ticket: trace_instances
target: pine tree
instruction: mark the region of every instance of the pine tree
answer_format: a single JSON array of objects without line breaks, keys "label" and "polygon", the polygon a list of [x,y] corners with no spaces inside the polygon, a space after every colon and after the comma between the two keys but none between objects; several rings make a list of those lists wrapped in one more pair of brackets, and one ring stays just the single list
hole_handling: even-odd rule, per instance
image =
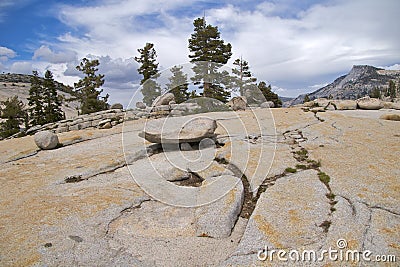
[{"label": "pine tree", "polygon": [[45,77],[43,83],[43,90],[44,92],[43,97],[43,101],[45,105],[44,110],[45,119],[46,123],[49,123],[58,121],[62,119],[63,119],[64,115],[62,111],[61,110],[61,105],[60,101],[58,97],[56,86],[51,71],[47,70],[45,73]]},{"label": "pine tree", "polygon": [[271,85],[268,85],[268,87],[264,81],[262,81],[258,84],[258,88],[261,92],[267,101],[271,101],[273,102],[275,107],[280,107],[282,106],[282,102],[279,98],[277,94],[272,91]]},{"label": "pine tree", "polygon": [[389,86],[388,90],[390,98],[392,99],[396,98],[396,88],[395,84],[393,80],[390,80],[389,82]]},{"label": "pine tree", "polygon": [[226,44],[220,37],[220,33],[218,27],[206,24],[205,18],[198,18],[194,20],[194,32],[189,40],[189,49],[192,54],[189,57],[192,63],[203,62],[195,65],[193,69],[196,75],[191,79],[197,82],[201,80],[204,82],[201,87],[203,90],[203,96],[217,99],[221,101],[226,102],[231,93],[225,91],[225,87],[220,84],[222,80],[228,80],[223,77],[227,73],[219,73],[218,70],[222,65],[227,63],[232,54],[231,51],[231,43]]},{"label": "pine tree", "polygon": [[187,74],[183,73],[182,69],[184,68],[181,66],[173,66],[175,67],[171,68],[172,75],[169,79],[169,83],[165,85],[167,85],[167,90],[172,93],[174,94],[176,103],[180,103],[184,102],[189,99],[190,94],[188,91],[188,85]]},{"label": "pine tree", "polygon": [[27,123],[27,114],[24,108],[24,104],[19,100],[17,96],[13,96],[15,97],[9,98],[5,101],[1,102],[0,111],[0,117],[6,121],[0,122],[0,138],[6,138],[10,136],[19,132],[20,130],[20,126],[23,122]]},{"label": "pine tree", "polygon": [[137,70],[139,74],[143,75],[141,82],[142,87],[141,91],[143,96],[143,101],[147,106],[151,106],[153,102],[161,93],[160,87],[159,86],[154,79],[157,78],[158,70],[158,64],[156,61],[157,56],[154,48],[154,44],[150,43],[145,43],[147,44],[143,48],[136,50],[140,53],[140,57],[135,57],[135,60],[141,65]]},{"label": "pine tree", "polygon": [[87,114],[108,109],[107,101],[109,96],[108,94],[104,97],[99,96],[103,91],[103,89],[97,90],[99,88],[104,84],[104,75],[100,74],[96,75],[97,70],[98,72],[99,60],[90,60],[84,57],[82,61],[76,68],[78,70],[84,73],[86,76],[74,84],[75,90],[78,96],[81,103],[81,114]]},{"label": "pine tree", "polygon": [[242,59],[243,58],[237,58],[232,64],[236,66],[233,70],[232,68],[232,73],[236,76],[233,76],[233,82],[236,88],[238,88],[241,96],[245,96],[244,95],[246,88],[248,88],[250,84],[254,84],[255,83],[257,79],[253,77],[252,76],[251,71],[250,73],[248,62]]},{"label": "pine tree", "polygon": [[305,103],[311,101],[307,93],[304,98],[303,103]]},{"label": "pine tree", "polygon": [[43,85],[41,80],[38,75],[38,71],[33,71],[33,75],[31,78],[31,87],[29,91],[29,95],[28,100],[29,110],[30,126],[41,125],[45,124],[46,123],[45,116],[43,98]]}]

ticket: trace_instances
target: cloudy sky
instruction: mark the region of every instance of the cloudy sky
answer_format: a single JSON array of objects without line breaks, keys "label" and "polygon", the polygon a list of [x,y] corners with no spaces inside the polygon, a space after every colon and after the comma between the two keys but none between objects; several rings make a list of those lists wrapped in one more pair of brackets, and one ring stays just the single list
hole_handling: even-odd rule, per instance
[{"label": "cloudy sky", "polygon": [[233,55],[229,63],[241,56],[248,61],[255,76],[260,80],[268,81],[281,96],[296,96],[301,93],[313,91],[347,73],[353,65],[364,64],[394,69],[400,69],[400,21],[399,16],[400,0],[303,0],[260,1],[250,0],[217,1],[199,0],[59,0],[0,0],[0,72],[27,73],[37,70],[42,74],[47,69],[51,70],[57,80],[71,85],[79,79],[75,67],[83,57],[97,58],[101,61],[100,72],[105,75],[105,91],[110,94],[110,103],[121,102],[126,105],[141,79],[136,70],[138,66],[134,59],[138,54],[137,49],[143,47],[146,42],[154,43],[161,69],[188,62],[188,39],[193,31],[193,20],[205,13],[207,22],[219,27],[222,38],[233,45]]}]

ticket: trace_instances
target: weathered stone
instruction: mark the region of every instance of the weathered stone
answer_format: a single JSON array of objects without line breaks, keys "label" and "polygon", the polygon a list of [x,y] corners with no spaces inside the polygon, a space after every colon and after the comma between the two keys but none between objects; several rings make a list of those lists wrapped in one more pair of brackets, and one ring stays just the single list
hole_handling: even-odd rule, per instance
[{"label": "weathered stone", "polygon": [[305,107],[314,107],[316,105],[314,101],[307,101],[309,102],[304,102],[303,105]]},{"label": "weathered stone", "polygon": [[90,121],[86,121],[88,122],[83,122],[79,125],[81,125],[81,129],[85,129],[91,127],[92,127],[92,122]]},{"label": "weathered stone", "polygon": [[119,103],[114,103],[116,104],[111,105],[110,109],[118,109],[122,110],[123,109],[123,105]]},{"label": "weathered stone", "polygon": [[[101,120],[98,124],[97,126],[100,128],[101,128],[105,125],[109,123],[111,123],[111,119],[103,119],[105,120]],[[111,127],[111,124],[110,125]]]},{"label": "weathered stone", "polygon": [[313,103],[315,104],[319,107],[327,107],[325,106],[329,105],[330,102],[331,101],[325,98],[318,98],[316,99],[315,99],[311,102],[315,102]]},{"label": "weathered stone", "polygon": [[165,94],[160,96],[155,99],[152,105],[152,106],[156,107],[162,105],[168,105],[170,101],[175,101],[175,98],[173,94],[171,93],[167,93]]},{"label": "weathered stone", "polygon": [[202,139],[214,136],[214,132],[217,127],[216,121],[208,118],[202,117],[169,117],[169,118],[153,120],[148,122],[144,130],[141,134],[141,136],[150,142],[157,143],[171,143],[196,142],[201,141]]},{"label": "weathered stone", "polygon": [[260,104],[261,109],[262,108],[272,108],[274,107],[274,103],[271,101],[267,101]]},{"label": "weathered stone", "polygon": [[241,110],[246,110],[247,102],[245,98],[246,97],[233,97],[230,102],[232,110],[236,111]]},{"label": "weathered stone", "polygon": [[170,110],[170,106],[168,105],[157,105],[159,106],[155,106],[153,109],[153,111],[168,111]]},{"label": "weathered stone", "polygon": [[361,98],[356,100],[357,104],[360,109],[374,110],[378,110],[382,108],[383,108],[383,102],[380,100],[376,98],[371,98],[368,96]]},{"label": "weathered stone", "polygon": [[107,123],[101,124],[103,125],[98,127],[101,129],[109,129],[113,127],[111,126],[113,126],[111,121],[109,122],[105,122]]},{"label": "weathered stone", "polygon": [[146,107],[146,105],[142,102],[136,102],[136,107],[139,109],[145,109]]},{"label": "weathered stone", "polygon": [[385,114],[381,116],[380,115],[380,119],[389,120],[396,121],[400,121],[400,114]]},{"label": "weathered stone", "polygon": [[46,150],[52,149],[56,148],[59,144],[58,136],[54,133],[49,131],[40,131],[42,132],[37,132],[34,136],[34,140],[36,145],[40,148]]},{"label": "weathered stone", "polygon": [[180,149],[183,151],[189,151],[193,150],[190,144],[185,142],[186,143],[181,143],[180,145]]},{"label": "weathered stone", "polygon": [[313,170],[308,170],[277,180],[273,187],[267,189],[266,192],[261,194],[256,207],[252,215],[249,220],[246,230],[236,251],[233,255],[238,256],[253,254],[247,259],[246,266],[259,262],[257,258],[257,252],[264,249],[266,245],[269,249],[296,248],[317,249],[323,244],[324,228],[320,226],[327,220],[329,220],[330,209],[330,205],[326,195],[328,192],[326,186],[318,180],[317,172]]},{"label": "weathered stone", "polygon": [[171,110],[170,115],[173,116],[182,116],[183,115],[183,111],[182,111],[175,109],[173,110]]},{"label": "weathered stone", "polygon": [[31,127],[27,130],[27,134],[29,135],[37,132],[41,129],[42,129],[42,126],[40,125],[36,125],[32,127]]},{"label": "weathered stone", "polygon": [[400,110],[400,102],[383,102],[383,108],[388,109],[393,109]]},{"label": "weathered stone", "polygon": [[60,127],[56,128],[55,133],[60,133],[69,131],[69,130],[68,126],[64,126],[66,127]]},{"label": "weathered stone", "polygon": [[146,112],[140,112],[136,114],[137,117],[142,118],[148,118],[150,115],[150,113]]},{"label": "weathered stone", "polygon": [[80,124],[73,124],[75,125],[68,126],[69,131],[77,131],[81,129],[80,126],[81,128]]},{"label": "weathered stone", "polygon": [[197,218],[196,223],[196,235],[202,237],[211,237],[218,238],[227,237],[230,235],[236,221],[241,210],[244,197],[244,190],[243,185],[239,178],[233,176],[225,175],[224,176],[214,177],[204,181],[203,184],[212,183],[216,180],[220,179],[227,183],[236,183],[236,186],[221,198],[214,202],[196,209],[195,217]]},{"label": "weathered stone", "polygon": [[333,102],[335,105],[337,110],[353,110],[357,109],[357,102],[354,100],[336,100]]}]

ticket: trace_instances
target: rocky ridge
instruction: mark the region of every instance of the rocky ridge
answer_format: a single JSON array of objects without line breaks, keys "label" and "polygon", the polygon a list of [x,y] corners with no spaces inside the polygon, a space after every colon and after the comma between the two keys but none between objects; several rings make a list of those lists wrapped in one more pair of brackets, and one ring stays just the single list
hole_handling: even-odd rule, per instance
[{"label": "rocky ridge", "polygon": [[[394,80],[397,86],[400,84],[400,71],[392,70],[386,70],[366,65],[355,65],[348,74],[341,76],[328,85],[308,94],[310,99],[325,98],[331,96],[335,99],[350,99],[354,100],[367,95],[375,88],[387,88],[390,80]],[[290,106],[303,103],[305,93],[286,103],[285,106]]]}]

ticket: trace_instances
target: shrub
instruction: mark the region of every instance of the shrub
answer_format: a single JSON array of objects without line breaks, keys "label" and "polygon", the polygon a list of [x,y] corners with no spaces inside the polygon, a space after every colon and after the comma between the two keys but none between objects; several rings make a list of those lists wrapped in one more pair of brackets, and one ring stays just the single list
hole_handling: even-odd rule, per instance
[{"label": "shrub", "polygon": [[319,172],[318,174],[319,180],[323,183],[328,186],[329,182],[330,182],[330,178],[328,174],[327,176],[327,174],[323,172]]},{"label": "shrub", "polygon": [[296,173],[297,171],[297,169],[289,167],[288,166],[285,170],[285,172],[290,173]]}]

